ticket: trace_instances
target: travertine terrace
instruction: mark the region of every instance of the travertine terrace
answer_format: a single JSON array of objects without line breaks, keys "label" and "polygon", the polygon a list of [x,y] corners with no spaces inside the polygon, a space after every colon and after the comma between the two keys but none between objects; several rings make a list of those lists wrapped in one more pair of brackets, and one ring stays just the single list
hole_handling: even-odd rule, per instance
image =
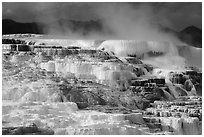
[{"label": "travertine terrace", "polygon": [[[202,69],[198,67],[175,63],[172,63],[175,59],[183,63],[183,60],[176,51],[175,47],[170,47],[169,50],[158,48],[164,45],[168,47],[168,43],[164,42],[148,42],[122,41],[126,45],[137,45],[139,50],[130,54],[114,47],[106,46],[110,44],[121,43],[121,41],[73,40],[59,39],[49,39],[42,35],[28,34],[18,34],[14,35],[4,35],[2,42],[3,50],[2,81],[2,97],[3,101],[2,106],[2,134],[51,134],[84,135],[145,135],[143,134],[152,135],[202,135]],[[170,60],[172,66],[164,67],[156,66],[157,63],[150,64],[149,62],[159,60],[147,60],[151,57],[170,56],[170,52],[178,56]],[[147,45],[144,50],[138,47]]]}]

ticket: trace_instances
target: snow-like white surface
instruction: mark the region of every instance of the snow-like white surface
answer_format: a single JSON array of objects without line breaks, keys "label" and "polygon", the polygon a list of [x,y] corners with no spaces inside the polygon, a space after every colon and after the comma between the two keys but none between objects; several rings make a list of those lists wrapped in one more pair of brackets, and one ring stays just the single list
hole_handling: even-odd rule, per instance
[{"label": "snow-like white surface", "polygon": [[[147,63],[154,65],[158,67],[172,67],[176,66],[178,67],[182,67],[186,65],[195,65],[201,67],[202,61],[202,49],[196,48],[185,45],[179,46],[181,45],[174,45],[173,43],[162,41],[146,41],[126,40],[107,40],[102,43],[98,48],[99,49],[103,49],[108,52],[113,52],[118,56],[137,55],[138,57],[142,57]],[[156,52],[164,54],[156,57],[150,57],[146,54],[151,51],[152,53]]]},{"label": "snow-like white surface", "polygon": [[[49,127],[55,131],[55,134],[104,134],[149,134],[149,129],[139,125],[144,124],[142,113],[122,114],[108,114],[100,112],[84,110],[84,111],[78,109],[76,103],[70,102],[66,102],[62,103],[53,101],[61,97],[59,95],[60,91],[53,81],[44,79],[33,82],[20,81],[17,84],[17,81],[11,79],[7,81],[3,81],[2,98],[3,98],[2,109],[3,114],[2,117],[4,126],[14,126],[25,125],[30,122],[34,123],[39,127]],[[105,51],[112,52],[119,56],[126,56],[129,54],[142,56],[150,51],[163,53],[164,55],[152,58],[144,57],[143,63],[151,64],[161,68],[155,68],[153,71],[153,76],[165,78],[167,84],[169,84],[171,95],[167,92],[164,91],[165,96],[170,100],[174,97],[178,97],[180,93],[177,91],[183,92],[189,95],[193,95],[196,94],[195,87],[192,87],[191,92],[187,92],[179,85],[172,86],[172,84],[169,80],[169,72],[183,72],[187,59],[191,62],[197,61],[199,65],[202,53],[202,50],[191,47],[177,47],[167,42],[141,41],[117,41],[111,40],[113,41],[104,41],[98,49],[105,49]],[[63,76],[73,77],[77,76],[78,77],[85,76],[85,78],[91,78],[101,80],[105,80],[114,81],[121,80],[121,78],[129,80],[137,77],[133,72],[133,67],[110,62],[102,63],[104,64],[98,63],[84,62],[73,60],[66,60],[51,61],[40,64],[40,68],[44,69],[50,72],[62,73]],[[161,122],[165,125],[172,127],[176,132],[176,134],[200,134],[200,128],[198,119],[194,118],[160,118]],[[36,45],[44,43],[46,45],[73,46],[77,46],[85,48],[94,46],[94,41],[57,39],[37,39],[33,39]],[[15,63],[24,62],[30,59],[26,56],[20,55],[18,56],[13,56],[11,62]],[[31,41],[29,38],[27,42]],[[143,72],[147,73],[144,69]],[[134,125],[130,123],[136,123]]]},{"label": "snow-like white surface", "polygon": [[[36,101],[43,101],[41,102],[49,101],[53,101],[51,100],[58,97],[56,94],[61,92],[57,86],[54,86],[55,83],[51,82],[53,81],[45,80],[42,79],[35,82],[30,82],[26,83],[26,81],[23,83],[12,83],[12,81],[7,82],[3,82],[2,97],[3,100],[10,100],[18,102]],[[52,84],[54,85],[52,87],[48,86],[48,84]],[[10,83],[11,84],[10,86],[6,86]]]},{"label": "snow-like white surface", "polygon": [[161,41],[161,42],[148,41],[144,41],[128,40],[106,40],[108,41],[104,41],[98,48],[98,49],[102,49],[104,48],[105,50],[110,52],[111,51],[115,53],[116,55],[121,56],[134,55],[139,55],[139,56],[150,51],[161,52],[161,53],[170,54],[176,55],[177,53],[176,47],[170,43],[169,42],[165,42]]},{"label": "snow-like white surface", "polygon": [[4,126],[14,126],[25,125],[30,122],[34,123],[39,127],[45,128],[49,127],[55,131],[55,134],[83,134],[93,134],[98,135],[103,134],[122,134],[126,135],[131,134],[147,134],[149,130],[143,131],[143,128],[138,125],[131,125],[132,122],[139,124],[143,124],[142,115],[141,113],[129,114],[108,114],[100,112],[94,111],[82,111],[78,110],[76,103],[70,102],[62,103],[32,102],[18,103],[4,100],[2,109],[4,113],[3,114],[3,120],[8,123],[4,123]]},{"label": "snow-like white surface", "polygon": [[129,79],[132,79],[136,77],[136,76],[133,72],[133,68],[130,66],[126,66],[115,63],[108,62],[106,63],[101,64],[97,64],[89,62],[82,62],[71,60],[63,60],[59,61],[54,61],[56,62],[50,61],[46,63],[41,63],[40,66],[41,68],[51,72],[62,73],[66,75],[68,73],[73,73],[76,77],[80,77],[82,75],[86,75],[87,79],[92,78],[100,80],[117,80],[114,78],[119,77],[117,78],[121,77]]},{"label": "snow-like white surface", "polygon": [[171,118],[160,117],[159,120],[160,118],[162,125],[163,123],[163,128],[168,128],[165,126],[169,126],[172,127],[176,134],[179,135],[196,135],[200,134],[201,129],[200,128],[198,125],[200,125],[199,122],[198,118],[181,118],[169,117]]}]

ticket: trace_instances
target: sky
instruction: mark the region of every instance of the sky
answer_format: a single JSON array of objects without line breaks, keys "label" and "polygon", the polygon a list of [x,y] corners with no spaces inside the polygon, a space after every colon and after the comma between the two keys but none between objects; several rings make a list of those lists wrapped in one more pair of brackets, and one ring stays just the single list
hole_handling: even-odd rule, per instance
[{"label": "sky", "polygon": [[61,18],[65,19],[82,20],[82,21],[87,20],[108,19],[112,20],[112,16],[116,16],[119,18],[128,18],[125,16],[129,16],[132,22],[136,21],[137,15],[139,20],[141,18],[148,18],[144,21],[148,21],[153,24],[162,25],[169,27],[176,30],[181,30],[188,26],[193,25],[199,28],[202,28],[202,3],[200,2],[153,2],[141,3],[137,2],[131,3],[103,3],[105,2],[97,3],[89,3],[91,2],[83,3],[78,2],[76,3],[72,2],[58,3],[46,2],[42,3],[36,2],[17,2],[19,3],[13,2],[3,2],[2,15],[3,19],[7,18],[8,19],[12,19],[16,21],[23,22],[34,22],[38,21],[39,22],[50,21]]}]

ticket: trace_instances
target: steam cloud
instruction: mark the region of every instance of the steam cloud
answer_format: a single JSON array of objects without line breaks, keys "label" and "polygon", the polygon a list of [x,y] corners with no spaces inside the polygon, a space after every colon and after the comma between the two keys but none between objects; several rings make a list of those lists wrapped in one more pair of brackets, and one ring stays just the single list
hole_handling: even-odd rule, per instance
[{"label": "steam cloud", "polygon": [[[131,3],[78,3],[71,2],[73,3],[65,2],[67,3],[35,2],[28,2],[26,3],[3,3],[3,18],[10,18],[22,22],[44,22],[46,25],[45,31],[49,34],[64,35],[74,38],[78,39],[82,38],[89,39],[134,39],[143,40],[141,39],[150,40],[166,40],[171,41],[176,39],[173,36],[165,33],[160,29],[160,26],[166,26],[171,28],[175,28],[180,30],[187,26],[192,25],[192,24],[201,27],[202,5],[201,3],[157,3],[159,2],[151,3],[137,3],[139,2]],[[56,21],[61,19],[64,20],[72,20],[85,21],[96,20],[100,19],[102,26],[101,32],[96,31],[92,31],[86,35],[84,35],[82,30],[76,31],[71,30],[69,26],[60,24],[60,23]],[[178,25],[181,28],[177,28]]]},{"label": "steam cloud", "polygon": [[[173,22],[172,17],[176,17],[176,19],[182,18],[181,14],[177,14],[179,8],[184,8],[183,14],[188,14],[188,20],[197,20],[194,18],[199,18],[202,12],[199,8],[195,8],[199,3],[185,4],[180,5],[176,3],[135,3],[137,4],[129,3],[24,3],[24,7],[22,9],[22,4],[18,3],[10,10],[6,7],[6,2],[3,6],[3,16],[7,15],[7,17],[12,16],[12,12],[18,11],[15,17],[18,17],[18,14],[23,15],[29,20],[29,17],[32,17],[32,20],[45,23],[46,25],[45,31],[49,34],[53,34],[59,37],[63,36],[69,39],[106,39],[104,40],[113,39],[117,39],[143,41],[157,41],[162,42],[164,41],[169,42],[173,49],[177,49],[175,44],[182,44],[173,34],[169,33],[163,31],[162,26],[166,27],[175,28],[175,22]],[[60,23],[56,21],[61,19],[66,20],[70,19],[83,21],[96,20],[100,19],[100,23],[102,24],[102,30],[98,31],[91,31],[85,35],[83,34],[83,30],[74,31],[67,25],[60,24]],[[185,55],[183,55],[184,59],[177,54],[174,54],[175,58],[172,58],[169,64],[185,64]],[[160,62],[157,64],[160,64],[168,62],[170,57],[162,57],[151,59],[151,63],[153,61]],[[197,16],[190,14],[192,6],[195,10]],[[195,53],[190,50],[188,55],[188,59],[196,55],[189,55]],[[126,47],[126,48],[133,48],[127,51],[133,51],[137,48],[133,47],[135,46]],[[199,55],[195,58],[201,58],[201,53],[199,50]],[[168,7],[178,7],[174,9]],[[177,10],[177,12],[172,12],[172,10]],[[183,17],[184,22],[188,22]],[[119,46],[114,48],[120,48]],[[177,50],[176,53],[180,53]],[[196,64],[201,64],[200,62]]]},{"label": "steam cloud", "polygon": [[[72,38],[83,39],[83,37],[87,39],[132,39],[137,40],[166,41],[170,41],[179,42],[172,34],[168,34],[164,32],[159,28],[162,26],[171,26],[171,22],[164,16],[160,14],[163,10],[155,12],[155,8],[151,5],[141,3],[135,6],[128,3],[111,3],[109,4],[105,3],[101,3],[94,6],[87,5],[87,9],[91,9],[88,12],[94,11],[94,14],[91,15],[93,19],[96,18],[100,19],[102,26],[102,33],[96,32],[98,31],[93,31],[87,35],[83,35],[81,31],[74,32],[66,25],[59,24],[58,22],[54,22],[54,20],[63,19],[68,18],[64,14],[72,11],[66,10],[63,12],[56,12],[62,14],[57,15],[51,13],[43,19],[48,26],[47,30],[48,34],[64,35],[64,34]],[[83,17],[84,16],[90,17],[84,13],[88,11],[80,12],[85,14],[80,16],[80,20],[81,19],[86,21],[89,18]],[[53,8],[54,5],[49,5],[48,7],[45,3],[46,7],[40,6],[42,8],[49,8],[45,11],[51,11],[50,8]],[[69,8],[72,6],[68,5],[64,6]],[[69,17],[74,19],[74,16]],[[81,10],[79,5],[78,9]],[[64,10],[65,8],[60,7]],[[42,19],[38,20],[41,21]],[[86,13],[89,14],[91,13]]]}]

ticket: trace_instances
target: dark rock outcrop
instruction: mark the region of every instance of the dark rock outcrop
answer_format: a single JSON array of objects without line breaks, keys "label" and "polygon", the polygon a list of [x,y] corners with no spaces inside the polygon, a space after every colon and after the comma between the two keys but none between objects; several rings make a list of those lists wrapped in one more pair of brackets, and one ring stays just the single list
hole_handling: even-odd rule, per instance
[{"label": "dark rock outcrop", "polygon": [[[191,91],[193,89],[194,85],[196,88],[195,89],[197,93],[196,94],[200,96],[201,94],[202,96],[201,88],[202,90],[202,73],[199,73],[193,70],[188,70],[188,71],[181,73],[170,73],[169,80],[174,84],[181,84],[186,91]],[[196,86],[195,85],[198,85]]]},{"label": "dark rock outcrop", "polygon": [[171,73],[169,77],[171,82],[175,84],[184,84],[185,80],[186,82],[186,76],[185,78],[183,74],[179,74]]},{"label": "dark rock outcrop", "polygon": [[191,91],[192,87],[193,89],[193,84],[189,78],[188,80],[186,80],[184,84],[184,88],[188,91]]},{"label": "dark rock outcrop", "polygon": [[145,79],[137,80],[133,80],[131,84],[133,86],[150,86],[148,85],[152,84],[156,86],[164,86],[165,84],[165,79],[153,78],[155,79]]},{"label": "dark rock outcrop", "polygon": [[9,39],[3,38],[2,40],[2,44],[25,44],[25,41],[17,39]]},{"label": "dark rock outcrop", "polygon": [[32,124],[27,126],[13,127],[3,127],[2,132],[3,135],[53,135],[54,133],[54,131],[50,129],[46,129],[38,128],[34,123]]},{"label": "dark rock outcrop", "polygon": [[124,59],[126,59],[128,63],[133,64],[143,64],[142,61],[141,62],[138,58],[134,57],[129,58],[131,57],[127,58]]},{"label": "dark rock outcrop", "polygon": [[69,87],[71,88],[63,87],[63,88],[61,87],[62,92],[63,90],[63,95],[66,97],[64,101],[66,101],[75,102],[78,106],[79,109],[82,109],[92,105],[104,105],[106,104],[105,100],[101,98],[101,97],[94,93],[85,89],[73,88]]}]

